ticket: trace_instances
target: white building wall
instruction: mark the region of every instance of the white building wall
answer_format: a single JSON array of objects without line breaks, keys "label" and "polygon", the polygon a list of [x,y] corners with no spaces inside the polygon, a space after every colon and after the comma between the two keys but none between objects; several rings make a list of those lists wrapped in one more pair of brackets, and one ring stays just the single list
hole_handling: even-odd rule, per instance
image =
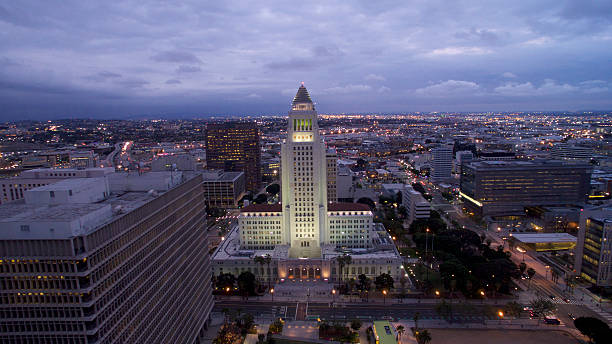
[{"label": "white building wall", "polygon": [[290,257],[320,257],[320,240],[326,237],[327,174],[325,146],[319,134],[316,111],[311,103],[305,103],[303,109],[298,110],[294,109],[289,112],[287,140],[281,145],[282,187],[282,200],[285,235],[291,246]]},{"label": "white building wall", "polygon": [[263,213],[259,212],[242,213],[239,218],[241,248],[246,249],[258,250],[265,249],[271,249],[276,245],[285,244],[282,227],[282,213],[278,212]]},{"label": "white building wall", "polygon": [[328,212],[327,223],[329,230],[329,235],[325,242],[340,248],[344,247],[349,248],[368,248],[372,246],[372,242],[370,236],[370,231],[373,221],[372,213],[368,211],[340,211],[338,212]]},{"label": "white building wall", "polygon": [[451,176],[453,157],[453,150],[452,146],[443,146],[432,149],[432,179],[437,182],[450,180]]}]

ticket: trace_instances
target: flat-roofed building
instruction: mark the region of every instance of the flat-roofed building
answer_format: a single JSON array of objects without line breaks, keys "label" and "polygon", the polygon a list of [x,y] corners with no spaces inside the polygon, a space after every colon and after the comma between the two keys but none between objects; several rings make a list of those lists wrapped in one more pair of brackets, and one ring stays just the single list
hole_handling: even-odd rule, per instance
[{"label": "flat-roofed building", "polygon": [[203,173],[203,183],[207,206],[219,208],[236,208],[238,205],[238,201],[246,194],[246,183],[245,176],[243,172],[208,171]]},{"label": "flat-roofed building", "polygon": [[431,206],[429,202],[423,197],[421,193],[415,190],[409,185],[405,185],[402,194],[402,204],[406,209],[408,217],[408,221],[411,223],[416,220],[422,219],[426,219],[430,218],[431,212]]},{"label": "flat-roofed building", "polygon": [[196,343],[208,321],[213,304],[202,179],[201,175],[164,172],[144,173],[114,173],[114,177],[68,179],[55,184],[43,186],[26,191],[24,199],[0,205],[0,338],[1,343]]},{"label": "flat-roofed building", "polygon": [[570,250],[576,246],[577,241],[576,237],[567,233],[513,233],[509,240],[513,240],[517,245],[522,247],[524,250],[537,251],[547,251]]},{"label": "flat-roofed building", "polygon": [[487,216],[516,215],[525,213],[524,207],[533,206],[579,205],[586,203],[589,192],[592,167],[588,164],[578,163],[572,163],[550,160],[540,161],[480,161],[463,165],[460,183],[460,195],[464,201],[467,208],[481,216]]},{"label": "flat-roofed building", "polygon": [[111,166],[107,168],[97,168],[75,169],[66,168],[60,169],[39,168],[22,172],[17,176],[12,178],[0,179],[0,188],[2,193],[0,195],[0,203],[4,203],[21,199],[23,199],[25,191],[42,186],[58,182],[65,179],[78,178],[95,178],[107,176],[115,171]]}]

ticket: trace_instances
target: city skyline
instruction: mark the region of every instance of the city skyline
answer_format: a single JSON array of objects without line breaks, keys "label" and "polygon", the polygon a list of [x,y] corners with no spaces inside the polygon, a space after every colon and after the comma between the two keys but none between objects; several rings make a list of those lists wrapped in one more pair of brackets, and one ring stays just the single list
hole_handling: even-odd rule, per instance
[{"label": "city skyline", "polygon": [[124,3],[120,5],[69,3],[55,5],[33,2],[5,3],[0,6],[1,43],[4,48],[0,56],[0,120],[68,118],[72,117],[121,118],[145,115],[172,118],[205,116],[218,114],[247,115],[283,113],[298,83],[303,80],[319,103],[316,108],[322,113],[355,112],[470,111],[542,111],[607,110],[612,108],[612,72],[607,68],[612,54],[608,46],[612,36],[611,4],[572,1],[505,4],[492,5],[474,0],[450,5],[444,2],[420,2],[402,6],[392,3],[367,3],[347,4],[331,2],[299,4],[261,3],[192,4]]}]

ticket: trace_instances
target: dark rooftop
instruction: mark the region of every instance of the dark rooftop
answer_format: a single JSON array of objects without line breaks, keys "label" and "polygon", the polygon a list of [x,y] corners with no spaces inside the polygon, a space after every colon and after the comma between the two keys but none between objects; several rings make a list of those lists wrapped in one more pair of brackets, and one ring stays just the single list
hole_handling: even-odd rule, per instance
[{"label": "dark rooftop", "polygon": [[282,209],[281,204],[251,204],[241,209],[241,212],[281,212]]},{"label": "dark rooftop", "polygon": [[370,207],[368,205],[360,203],[330,203],[328,206],[328,211],[370,211]]},{"label": "dark rooftop", "polygon": [[306,88],[302,85],[301,85],[298,90],[296,95],[294,98],[292,105],[294,105],[298,103],[313,103]]}]

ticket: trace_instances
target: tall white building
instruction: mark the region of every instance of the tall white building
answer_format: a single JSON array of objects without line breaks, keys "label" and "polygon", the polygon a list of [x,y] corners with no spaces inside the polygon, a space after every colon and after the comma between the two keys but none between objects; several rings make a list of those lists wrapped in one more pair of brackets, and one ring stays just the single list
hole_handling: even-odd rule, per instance
[{"label": "tall white building", "polygon": [[286,240],[291,246],[290,257],[320,257],[320,242],[327,237],[326,222],[327,188],[327,173],[325,144],[320,136],[315,108],[306,88],[302,85],[294,98],[288,118],[287,139],[281,146],[282,190],[290,190],[294,192],[282,192],[283,218],[284,227],[287,235]]},{"label": "tall white building", "polygon": [[432,178],[434,182],[442,182],[450,180],[451,176],[453,159],[453,147],[444,145],[439,147],[432,149]]},{"label": "tall white building", "polygon": [[[373,212],[365,204],[328,202],[328,174],[337,170],[329,168],[328,162],[337,160],[327,152],[322,138],[319,134],[316,111],[306,88],[302,85],[295,96],[288,117],[287,139],[281,145],[281,175],[282,187],[281,204],[257,204],[242,208],[237,227],[233,229],[215,252],[213,259],[213,270],[215,274],[230,273],[237,275],[245,271],[250,271],[260,278],[278,281],[288,280],[337,280],[339,271],[335,257],[350,253],[352,257],[351,269],[343,271],[352,279],[363,273],[370,278],[383,273],[389,273],[396,281],[404,275],[402,260],[389,235],[381,224],[373,224]],[[253,263],[253,256],[270,255],[273,263],[266,269]]]}]

